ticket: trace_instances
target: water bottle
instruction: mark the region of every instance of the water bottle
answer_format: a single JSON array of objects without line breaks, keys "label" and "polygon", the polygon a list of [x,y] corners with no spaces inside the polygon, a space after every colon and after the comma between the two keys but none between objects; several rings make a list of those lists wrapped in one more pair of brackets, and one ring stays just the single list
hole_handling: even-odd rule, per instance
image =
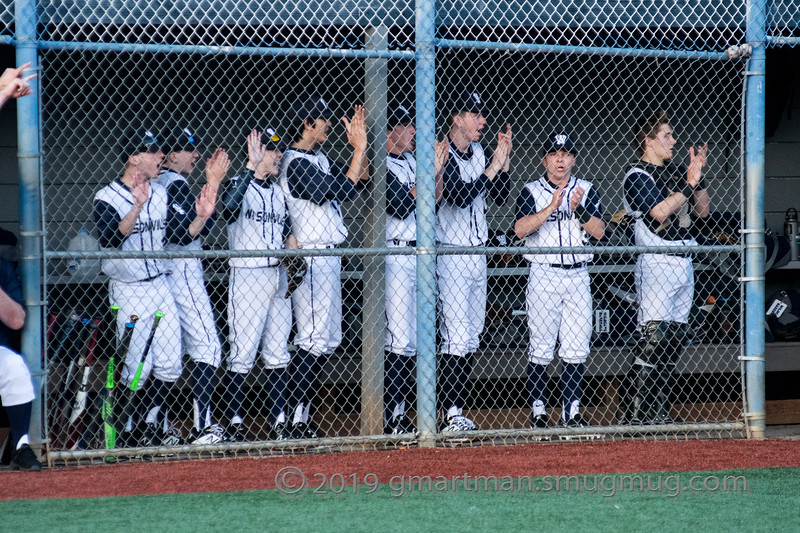
[{"label": "water bottle", "polygon": [[[100,259],[70,258],[67,263],[67,272],[72,275],[95,276],[99,274],[100,270]],[[91,252],[100,250],[98,241],[85,229],[81,229],[76,236],[69,241],[68,247],[68,251]]]},{"label": "water bottle", "polygon": [[798,211],[794,208],[790,208],[786,211],[784,227],[784,231],[785,235],[789,241],[791,248],[791,261],[797,261],[800,257],[800,249],[798,246],[797,238],[800,234],[798,230],[800,223],[798,220]]}]

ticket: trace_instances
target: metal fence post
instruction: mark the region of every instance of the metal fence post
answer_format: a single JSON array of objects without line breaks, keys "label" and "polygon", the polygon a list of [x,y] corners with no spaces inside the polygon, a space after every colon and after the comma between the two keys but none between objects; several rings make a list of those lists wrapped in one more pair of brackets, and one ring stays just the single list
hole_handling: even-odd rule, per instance
[{"label": "metal fence post", "polygon": [[418,245],[417,266],[417,416],[421,447],[433,447],[436,430],[436,325],[435,304],[436,284],[435,280],[436,258],[434,221],[435,214],[434,155],[435,127],[435,60],[434,37],[435,3],[431,0],[419,0],[416,4],[416,58],[417,176],[417,241]]},{"label": "metal fence post", "polygon": [[745,110],[746,219],[745,240],[745,287],[746,307],[745,328],[746,418],[753,438],[765,438],[765,357],[764,320],[765,291],[764,270],[765,264],[764,231],[765,128],[765,77],[766,5],[763,0],[749,0],[747,8],[747,21],[746,40],[752,47],[752,56],[748,61]]},{"label": "metal fence post", "polygon": [[[33,447],[41,446],[43,437],[41,414],[42,410],[42,364],[41,360],[42,340],[41,247],[40,173],[39,90],[41,78],[36,78],[30,83],[34,93],[17,101],[17,121],[21,248],[20,265],[27,316],[22,338],[22,353],[32,374],[36,396],[32,408],[33,413],[29,433]],[[32,70],[38,71],[39,65],[38,61],[36,23],[36,6],[34,0],[16,0],[15,5],[16,43],[16,59],[18,65],[30,62]]]},{"label": "metal fence post", "polygon": [[[364,272],[362,280],[362,322],[363,326],[362,359],[361,428],[364,435],[383,434],[383,399],[385,306],[385,257],[378,255],[363,258]],[[368,126],[372,143],[371,207],[365,221],[366,232],[364,246],[370,248],[381,248],[385,246],[386,164],[386,117],[388,82],[387,59],[366,59],[365,78],[365,101]],[[388,29],[384,26],[367,29],[367,49],[384,50],[388,49]]]}]

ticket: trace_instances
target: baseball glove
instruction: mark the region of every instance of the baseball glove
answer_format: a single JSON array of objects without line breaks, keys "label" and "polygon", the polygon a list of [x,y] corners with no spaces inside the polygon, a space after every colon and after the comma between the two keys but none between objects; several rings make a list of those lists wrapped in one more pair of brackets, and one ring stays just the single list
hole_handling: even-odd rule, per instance
[{"label": "baseball glove", "polygon": [[288,284],[287,290],[285,294],[285,299],[290,298],[294,291],[302,284],[308,268],[304,257],[294,256],[281,258],[281,262],[287,274]]}]

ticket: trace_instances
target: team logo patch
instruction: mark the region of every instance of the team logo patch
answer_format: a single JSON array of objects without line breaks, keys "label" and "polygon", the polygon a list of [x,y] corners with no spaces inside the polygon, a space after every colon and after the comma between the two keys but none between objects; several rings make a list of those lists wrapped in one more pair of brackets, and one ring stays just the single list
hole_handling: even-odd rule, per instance
[{"label": "team logo patch", "polygon": [[481,104],[481,101],[479,96],[477,92],[476,92],[472,94],[472,97],[476,104]]},{"label": "team logo patch", "polygon": [[172,206],[173,210],[180,214],[181,215],[185,215],[186,213],[178,203],[173,203]]},{"label": "team logo patch", "polygon": [[555,136],[555,144],[558,145],[563,145],[565,144],[567,140],[567,136],[563,134],[559,134]]}]

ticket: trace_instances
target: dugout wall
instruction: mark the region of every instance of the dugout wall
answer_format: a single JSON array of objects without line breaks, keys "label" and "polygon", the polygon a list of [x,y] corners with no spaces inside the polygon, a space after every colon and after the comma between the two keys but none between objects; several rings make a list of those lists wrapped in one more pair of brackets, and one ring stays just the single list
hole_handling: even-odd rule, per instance
[{"label": "dugout wall", "polygon": [[[394,2],[343,2],[265,7],[260,3],[18,2],[0,7],[1,39],[17,47],[19,62],[31,60],[41,68],[37,98],[19,100],[23,264],[30,323],[24,348],[32,367],[42,366],[43,430],[52,458],[107,456],[98,436],[83,449],[70,450],[52,414],[71,405],[70,362],[82,350],[79,342],[46,342],[47,316],[109,318],[105,275],[66,272],[69,261],[118,257],[167,257],[176,253],[69,252],[67,243],[82,227],[94,233],[91,197],[121,171],[117,142],[131,128],[189,124],[208,145],[227,147],[232,161],[229,177],[245,165],[245,132],[266,122],[292,136],[287,114],[293,101],[312,90],[322,94],[340,118],[361,101],[367,106],[373,181],[367,191],[343,206],[349,233],[346,243],[329,254],[342,256],[343,342],[323,363],[314,411],[328,446],[396,446],[400,439],[382,435],[384,340],[384,259],[390,252],[416,255],[418,332],[415,390],[407,401],[424,445],[442,442],[436,398],[436,257],[474,253],[474,249],[436,247],[432,143],[446,134],[449,105],[455,95],[475,90],[487,104],[484,145],[494,148],[500,128],[511,122],[514,132],[509,195],[486,210],[492,238],[478,251],[488,257],[486,321],[465,392],[468,413],[481,430],[470,434],[470,442],[509,442],[587,434],[610,438],[763,432],[763,108],[763,48],[768,44],[793,45],[798,21],[790,5],[692,2],[669,6],[571,2],[481,2],[471,5]],[[682,423],[635,428],[620,424],[632,349],[637,337],[633,262],[646,249],[634,247],[628,228],[611,217],[623,207],[621,184],[625,165],[636,159],[632,129],[637,116],[654,108],[670,109],[678,141],[675,158],[684,158],[690,145],[708,141],[711,153],[706,172],[714,215],[693,263],[696,280],[690,323],[692,331],[680,360],[673,413]],[[544,254],[554,250],[524,248],[513,236],[516,200],[524,184],[542,176],[541,143],[554,132],[570,132],[580,152],[574,173],[595,183],[605,210],[606,238],[587,247],[596,257],[590,269],[594,321],[582,403],[592,428],[573,431],[555,426],[560,409],[557,356],[550,370],[548,410],[553,428],[532,430],[525,380],[527,333],[524,292],[528,271],[522,254]],[[385,247],[385,112],[389,102],[399,102],[415,110],[417,131],[417,244],[405,250]],[[187,254],[202,258],[223,352],[229,353],[227,316],[228,258],[244,254],[229,250],[224,223],[217,221],[203,250]],[[234,450],[294,449],[299,444],[269,441],[264,369],[257,365],[247,381],[245,406],[253,443],[181,448],[182,453],[203,454]],[[190,359],[172,393],[172,419],[186,437],[191,424]],[[90,399],[100,395],[111,338],[103,340],[90,379]],[[332,159],[347,161],[349,153],[342,126],[335,126],[324,149]],[[224,391],[217,389],[214,418],[223,418]],[[203,157],[191,180],[201,182]]]}]

